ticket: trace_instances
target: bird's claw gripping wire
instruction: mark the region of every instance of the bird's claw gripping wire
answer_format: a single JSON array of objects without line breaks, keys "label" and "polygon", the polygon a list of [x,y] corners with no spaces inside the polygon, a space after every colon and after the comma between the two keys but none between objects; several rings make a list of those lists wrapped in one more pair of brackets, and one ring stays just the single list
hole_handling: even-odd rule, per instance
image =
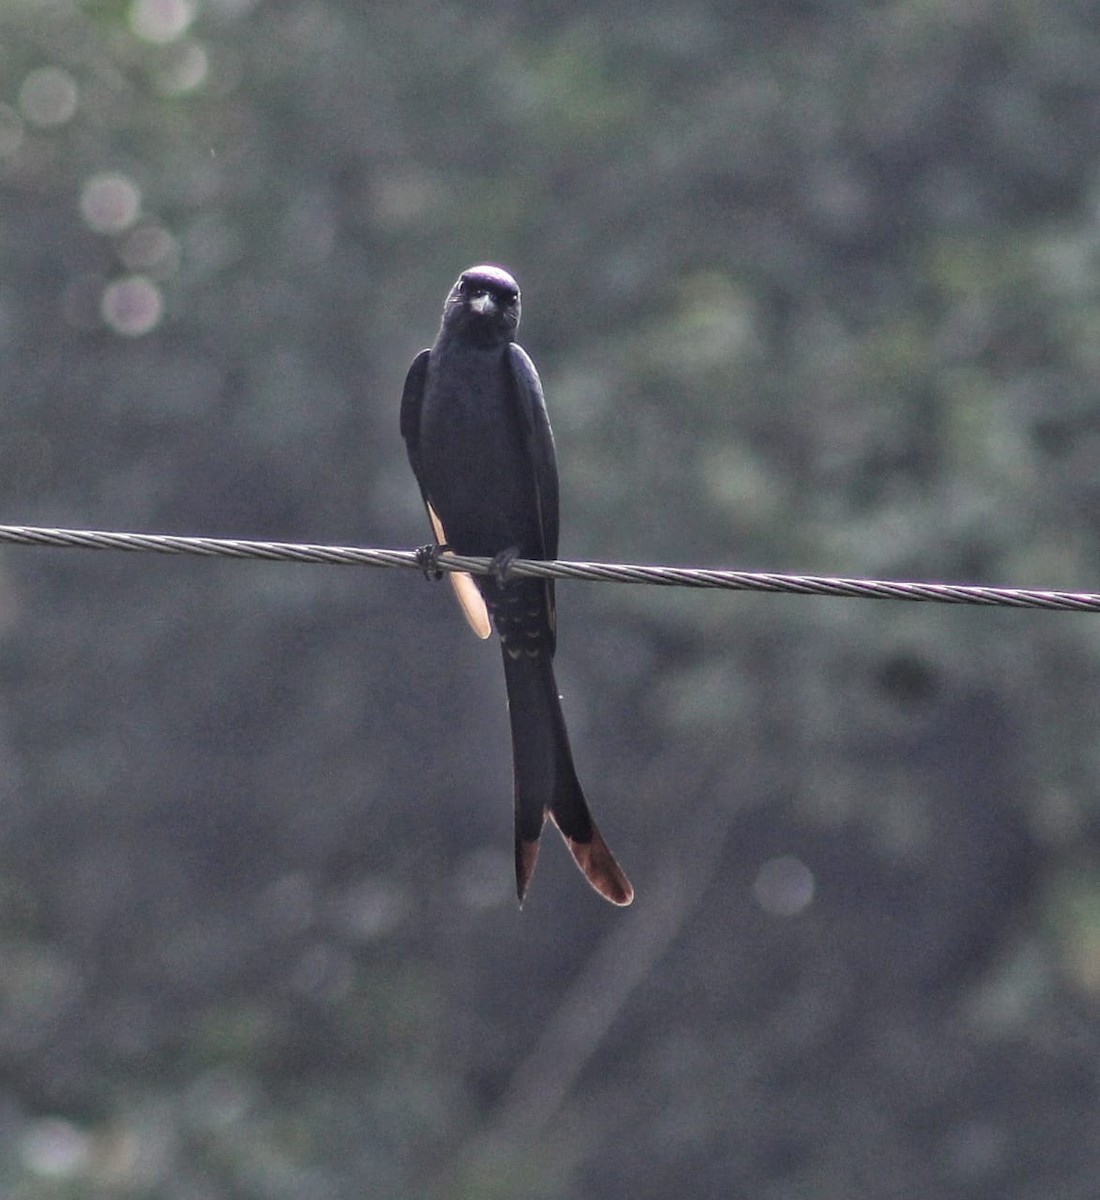
[{"label": "bird's claw gripping wire", "polygon": [[[443,577],[444,572],[439,565],[439,559],[445,554],[454,552],[452,547],[447,543],[421,545],[415,552],[416,561],[427,579],[438,581]],[[492,572],[498,584],[502,586],[509,580],[513,566],[520,556],[517,547],[510,547],[495,554],[492,560]]]},{"label": "bird's claw gripping wire", "polygon": [[503,587],[510,577],[513,566],[520,557],[518,548],[513,546],[501,551],[494,555],[491,564],[492,572],[498,584]]},{"label": "bird's claw gripping wire", "polygon": [[439,558],[445,553],[452,549],[447,543],[439,544],[433,543],[418,547],[415,553],[416,560],[426,579],[437,582],[443,578],[444,573],[439,564]]}]

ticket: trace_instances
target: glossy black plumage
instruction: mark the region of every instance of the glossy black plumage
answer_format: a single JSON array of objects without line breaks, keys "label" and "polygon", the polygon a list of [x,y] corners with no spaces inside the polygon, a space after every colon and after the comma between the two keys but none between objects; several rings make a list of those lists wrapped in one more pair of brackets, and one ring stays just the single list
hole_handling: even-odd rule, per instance
[{"label": "glossy black plumage", "polygon": [[[520,314],[519,290],[511,276],[497,267],[481,266],[465,271],[448,294],[437,342],[415,358],[406,379],[401,408],[401,432],[438,542],[463,555],[497,557],[556,558],[558,548],[558,483],[554,445],[538,375],[529,357],[514,341]],[[501,641],[513,745],[517,893],[522,901],[535,866],[541,831],[548,814],[560,830],[576,862],[594,888],[614,904],[630,904],[634,892],[594,824],[576,775],[552,665],[556,642],[554,582],[448,575],[472,627],[484,637],[489,629],[481,601],[491,615]]]}]

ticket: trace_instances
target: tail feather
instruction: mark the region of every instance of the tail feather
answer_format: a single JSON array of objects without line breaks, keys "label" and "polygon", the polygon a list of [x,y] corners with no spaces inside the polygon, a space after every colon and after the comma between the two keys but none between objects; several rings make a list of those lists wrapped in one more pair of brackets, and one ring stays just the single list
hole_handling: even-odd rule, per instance
[{"label": "tail feather", "polygon": [[593,888],[609,902],[618,906],[629,906],[634,900],[634,888],[617,862],[598,829],[593,822],[591,838],[585,843],[561,834],[577,865]]},{"label": "tail feather", "polygon": [[540,835],[548,815],[559,829],[572,857],[593,888],[611,903],[625,907],[633,901],[633,888],[594,823],[575,771],[551,661],[548,653],[512,655],[506,645],[503,653],[512,736],[515,785],[515,850],[517,893],[521,904],[536,866]]}]

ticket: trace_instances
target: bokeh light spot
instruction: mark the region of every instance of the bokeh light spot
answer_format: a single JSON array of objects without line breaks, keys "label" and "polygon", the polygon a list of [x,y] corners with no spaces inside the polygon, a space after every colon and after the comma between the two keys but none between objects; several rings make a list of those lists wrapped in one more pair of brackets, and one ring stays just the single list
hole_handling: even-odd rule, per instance
[{"label": "bokeh light spot", "polygon": [[70,1122],[56,1118],[44,1118],[33,1123],[22,1138],[21,1155],[25,1166],[36,1176],[58,1179],[70,1178],[80,1173],[86,1166],[90,1155],[89,1137]]},{"label": "bokeh light spot", "polygon": [[200,88],[206,80],[209,72],[209,58],[204,45],[192,39],[187,39],[164,53],[168,55],[156,74],[157,86],[163,94],[171,96],[182,95]]},{"label": "bokeh light spot", "polygon": [[119,256],[124,265],[132,271],[142,272],[163,278],[171,274],[179,264],[179,246],[176,238],[157,222],[151,221],[137,226],[126,234],[118,249]]},{"label": "bokeh light spot", "polygon": [[77,110],[78,90],[74,79],[68,72],[60,68],[49,66],[31,71],[24,80],[18,93],[18,105],[24,117],[33,124],[42,127],[56,127],[69,121]]},{"label": "bokeh light spot", "polygon": [[141,193],[137,186],[123,175],[111,173],[93,176],[84,184],[80,199],[80,210],[86,222],[95,232],[113,234],[120,233],[132,226],[139,214],[141,205]]},{"label": "bokeh light spot", "polygon": [[774,915],[783,916],[793,916],[803,911],[813,900],[815,885],[813,874],[801,860],[793,856],[786,855],[767,860],[760,868],[752,887],[753,896],[762,909]]},{"label": "bokeh light spot", "polygon": [[103,291],[100,309],[103,320],[115,332],[128,336],[139,336],[149,333],[159,322],[163,312],[163,302],[160,290],[154,282],[142,276],[133,276],[111,282]]},{"label": "bokeh light spot", "polygon": [[184,34],[194,19],[195,11],[192,0],[134,0],[130,10],[130,25],[136,35],[146,41],[157,44],[166,44],[176,40]]}]

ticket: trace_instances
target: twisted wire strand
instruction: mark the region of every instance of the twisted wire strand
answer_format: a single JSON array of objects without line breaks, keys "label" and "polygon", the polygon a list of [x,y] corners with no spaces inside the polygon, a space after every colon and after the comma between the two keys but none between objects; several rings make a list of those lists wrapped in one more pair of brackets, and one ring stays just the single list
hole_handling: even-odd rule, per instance
[{"label": "twisted wire strand", "polygon": [[[520,559],[510,568],[510,575],[542,578],[858,598],[1071,611],[1100,611],[1100,594],[923,582],[912,582],[677,567],[566,561],[545,562]],[[1,525],[0,543],[29,546],[193,555],[301,563],[424,569],[418,551],[199,537]],[[446,554],[437,557],[439,569],[487,575],[493,571],[493,559]]]}]

